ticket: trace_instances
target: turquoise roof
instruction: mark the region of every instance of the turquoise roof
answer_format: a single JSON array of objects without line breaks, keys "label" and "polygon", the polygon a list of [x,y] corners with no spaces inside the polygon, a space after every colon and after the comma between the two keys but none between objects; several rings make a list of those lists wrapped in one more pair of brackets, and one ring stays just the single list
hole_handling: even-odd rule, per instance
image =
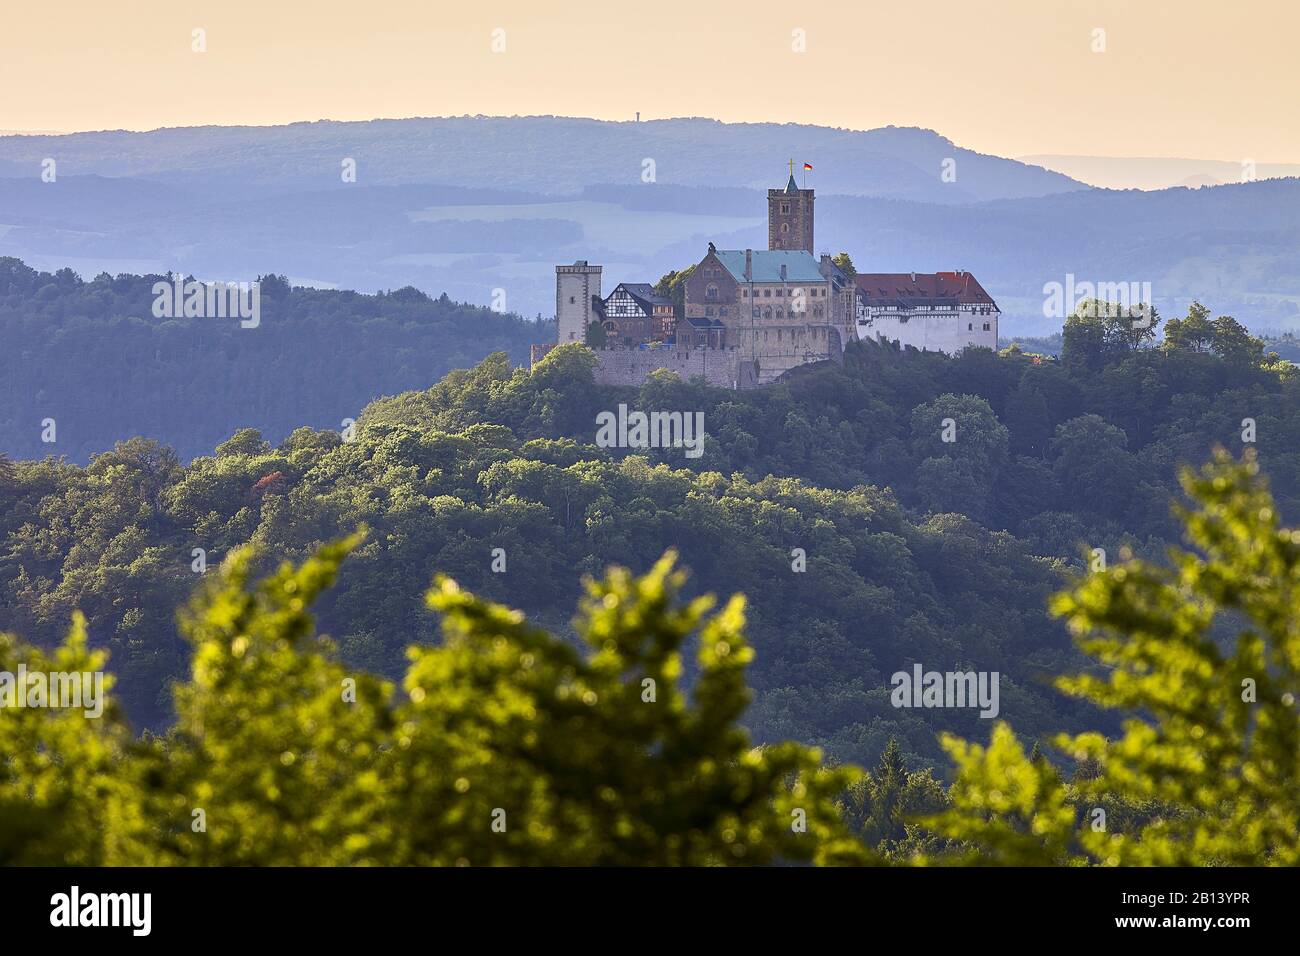
[{"label": "turquoise roof", "polygon": [[[827,281],[820,271],[818,261],[806,251],[786,251],[752,250],[752,281],[760,283],[767,282],[781,282],[781,266],[786,265],[786,283],[822,282]],[[745,273],[746,250],[716,250],[716,257],[738,282],[746,282]]]}]

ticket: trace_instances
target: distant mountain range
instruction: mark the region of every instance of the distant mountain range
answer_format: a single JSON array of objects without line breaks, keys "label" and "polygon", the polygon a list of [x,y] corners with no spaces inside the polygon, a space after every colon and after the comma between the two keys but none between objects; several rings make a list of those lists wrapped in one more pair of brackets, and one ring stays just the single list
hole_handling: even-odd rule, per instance
[{"label": "distant mountain range", "polygon": [[1024,162],[1058,171],[1087,184],[1103,188],[1155,190],[1176,187],[1196,187],[1300,176],[1300,164],[1259,163],[1248,158],[1232,161],[1150,157],[1117,157],[1044,154],[1018,157]]},{"label": "distant mountain range", "polygon": [[[226,196],[341,188],[343,160],[356,160],[358,186],[432,184],[524,191],[549,195],[574,193],[591,184],[642,184],[647,159],[653,161],[655,181],[680,185],[764,188],[784,184],[787,158],[816,166],[815,187],[826,192],[951,203],[1045,195],[1080,188],[1080,184],[1058,173],[964,149],[930,130],[892,127],[864,132],[795,124],[726,124],[705,118],[618,122],[556,117],[462,117],[448,118],[301,123],[278,127],[204,127],[164,129],[140,133],[116,131],[0,139],[0,176],[34,176],[45,157],[57,158],[62,174],[144,178],[170,184],[223,189]],[[954,161],[956,178],[942,176],[946,159]]]},{"label": "distant mountain range", "polygon": [[[1062,318],[1043,314],[1045,282],[1149,282],[1162,313],[1182,312],[1194,297],[1260,331],[1300,328],[1300,181],[1281,179],[1195,190],[1107,191],[1031,164],[967,151],[930,130],[891,128],[862,132],[801,125],[725,124],[703,118],[621,123],[552,117],[464,118],[302,123],[280,127],[215,127],[0,138],[0,252],[49,271],[68,265],[82,274],[180,271],[211,279],[247,279],[266,272],[284,273],[297,283],[371,291],[409,285],[477,304],[499,303],[526,316],[553,314],[555,264],[581,258],[604,264],[607,289],[619,281],[654,281],[666,271],[698,261],[710,240],[727,249],[765,246],[766,189],[784,184],[790,159],[815,166],[806,183],[817,189],[817,251],[850,251],[860,271],[972,270],[1003,308],[1005,337],[1051,333]],[[40,179],[44,159],[56,160],[55,182]],[[355,162],[356,182],[343,181]]]}]

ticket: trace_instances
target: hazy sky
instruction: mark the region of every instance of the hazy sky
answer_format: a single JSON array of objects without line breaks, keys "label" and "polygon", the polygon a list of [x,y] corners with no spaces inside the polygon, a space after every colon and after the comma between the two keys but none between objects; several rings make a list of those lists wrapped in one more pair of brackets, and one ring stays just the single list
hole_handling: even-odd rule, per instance
[{"label": "hazy sky", "polygon": [[[1300,20],[1298,0],[808,0],[804,2],[671,0],[514,0],[467,2],[436,0],[126,0],[72,0],[61,3],[6,3],[0,37],[0,130],[78,130],[216,124],[276,124],[302,120],[474,114],[561,114],[617,119],[707,116],[729,121],[796,121],[863,129],[892,124],[933,128],[964,146],[1001,155],[1062,153],[1300,162],[1300,59],[1294,51]],[[191,52],[195,28],[206,30],[206,53]],[[492,52],[493,30],[504,30],[504,52]],[[794,52],[796,30],[804,31],[807,52]],[[1093,50],[1103,29],[1105,53]]]}]

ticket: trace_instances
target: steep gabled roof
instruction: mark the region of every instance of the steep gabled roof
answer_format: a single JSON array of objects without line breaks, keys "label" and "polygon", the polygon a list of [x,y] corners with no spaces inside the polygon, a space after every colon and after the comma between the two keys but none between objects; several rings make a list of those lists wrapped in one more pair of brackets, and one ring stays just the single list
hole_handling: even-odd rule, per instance
[{"label": "steep gabled roof", "polygon": [[672,300],[654,293],[652,284],[646,283],[620,283],[610,294],[611,296],[620,289],[625,291],[636,300],[646,314],[652,314],[655,306],[672,306]]},{"label": "steep gabled roof", "polygon": [[987,305],[996,308],[996,304],[971,273],[960,271],[932,273],[891,273],[859,274],[856,279],[857,289],[870,305],[894,305],[905,307],[945,304]]}]

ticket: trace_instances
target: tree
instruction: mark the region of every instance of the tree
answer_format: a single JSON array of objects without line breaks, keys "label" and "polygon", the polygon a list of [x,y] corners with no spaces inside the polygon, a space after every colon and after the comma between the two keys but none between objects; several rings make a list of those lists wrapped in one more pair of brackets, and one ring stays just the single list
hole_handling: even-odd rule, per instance
[{"label": "tree", "polygon": [[1067,317],[1062,332],[1062,360],[1075,375],[1083,375],[1099,371],[1107,361],[1106,327],[1103,321],[1096,315],[1082,315],[1076,313]]},{"label": "tree", "polygon": [[697,267],[693,264],[680,271],[672,270],[667,273],[654,285],[653,291],[658,295],[672,299],[675,316],[680,319],[685,316],[685,283]]},{"label": "tree", "polygon": [[[864,858],[834,810],[833,797],[857,777],[851,769],[822,770],[815,752],[791,743],[753,749],[737,723],[750,699],[742,674],[752,654],[744,637],[743,599],[735,597],[715,616],[706,618],[711,597],[678,604],[683,577],[668,554],[642,579],[616,568],[601,582],[591,582],[576,625],[589,647],[585,655],[525,622],[520,614],[472,597],[444,577],[429,595],[429,605],[444,615],[444,646],[415,649],[405,685],[411,704],[402,714],[420,729],[406,752],[425,772],[410,795],[413,807],[448,808],[413,815],[411,837],[418,862],[563,862],[582,865],[766,863],[781,859],[839,862]],[[469,819],[487,820],[493,807],[508,808],[521,822],[508,838],[474,834],[460,811],[466,803],[474,809]],[[697,678],[689,698],[680,683],[680,655],[685,641],[698,634]],[[441,753],[449,736],[466,742],[460,752]],[[457,807],[458,779],[470,781]],[[440,777],[427,771],[434,766],[447,768]]]},{"label": "tree", "polygon": [[1189,307],[1187,316],[1182,319],[1172,318],[1165,323],[1164,345],[1167,350],[1206,353],[1213,351],[1215,327],[1210,317],[1210,310],[1195,300]]},{"label": "tree", "polygon": [[1259,366],[1265,362],[1265,344],[1262,339],[1253,337],[1236,319],[1230,316],[1220,316],[1213,321],[1213,349],[1216,355],[1231,363],[1252,366]]},{"label": "tree", "polygon": [[[947,737],[944,744],[958,765],[951,809],[927,821],[936,832],[977,845],[995,862],[1029,864],[1091,862],[1115,865],[1294,865],[1300,861],[1300,722],[1295,705],[1300,687],[1300,529],[1285,529],[1250,450],[1240,464],[1221,451],[1198,473],[1185,469],[1181,479],[1193,506],[1179,509],[1189,550],[1173,550],[1168,566],[1133,560],[1090,574],[1054,601],[1053,612],[1066,621],[1081,646],[1103,669],[1060,679],[1057,685],[1068,694],[1127,715],[1122,736],[1112,741],[1097,733],[1057,736],[1055,745],[1085,769],[1067,786],[1051,764],[1030,762],[1010,729],[1000,722],[987,749]],[[1108,799],[1141,809],[1127,827],[1092,826],[1080,818],[1081,812]],[[1221,641],[1220,632],[1235,627],[1235,640]]]},{"label": "tree", "polygon": [[832,263],[847,275],[850,280],[855,279],[858,273],[848,252],[842,251],[831,258]]},{"label": "tree", "polygon": [[1072,419],[1057,427],[1051,446],[1054,459],[1054,472],[1067,496],[1079,505],[1101,515],[1116,516],[1122,513],[1137,482],[1138,472],[1132,457],[1127,450],[1127,437],[1122,429],[1108,423],[1098,415],[1089,414]]},{"label": "tree", "polygon": [[839,801],[846,820],[867,844],[888,859],[904,861],[925,847],[936,848],[914,824],[916,818],[940,812],[947,802],[942,787],[929,771],[909,772],[897,739],[891,736],[876,767],[846,790]]},{"label": "tree", "polygon": [[[130,739],[112,696],[113,678],[105,674],[100,697],[108,703],[99,719],[87,719],[84,709],[5,706],[0,715],[0,823],[0,864],[97,866],[112,862],[107,834],[141,826],[138,800],[132,783],[122,772],[121,758]],[[0,635],[0,670],[11,678],[23,666],[30,673],[102,673],[108,654],[89,650],[84,617],[77,615],[63,644],[49,654],[19,643],[12,635]]]},{"label": "tree", "polygon": [[[744,602],[738,595],[713,615],[711,597],[680,600],[684,577],[669,553],[643,578],[616,568],[589,588],[576,628],[587,653],[528,623],[521,613],[475,597],[441,576],[427,598],[443,618],[442,646],[412,646],[400,701],[390,683],[341,665],[330,641],[316,636],[309,606],[334,583],[341,561],[362,541],[359,533],[250,585],[254,551],[238,549],[181,618],[193,651],[190,675],[176,689],[177,726],[167,738],[130,742],[121,713],[110,707],[98,721],[61,708],[23,708],[0,720],[0,863],[275,865],[428,864],[711,865],[862,862],[869,857],[845,827],[832,800],[859,777],[852,768],[825,769],[817,752],[792,742],[755,748],[738,722],[749,702]],[[78,619],[64,647],[48,658],[7,638],[0,640],[0,665],[75,671],[103,669],[106,654],[87,650],[84,622]],[[684,687],[681,655],[688,640],[697,646],[693,686]]]},{"label": "tree", "polygon": [[1010,437],[1007,428],[999,422],[988,402],[982,397],[949,393],[913,409],[911,420],[912,442],[915,452],[921,459],[917,467],[915,485],[917,493],[930,511],[956,511],[983,521],[988,515],[989,502],[998,470],[1006,462]]},{"label": "tree", "polygon": [[598,321],[593,321],[588,323],[585,331],[584,338],[585,344],[589,347],[595,349],[601,349],[606,347],[608,340],[608,333],[603,324]]},{"label": "tree", "polygon": [[1153,305],[1146,303],[1128,303],[1088,299],[1081,302],[1066,320],[1062,333],[1062,356],[1066,364],[1077,373],[1098,371],[1107,364],[1121,360],[1153,342],[1160,322],[1159,314]]}]

